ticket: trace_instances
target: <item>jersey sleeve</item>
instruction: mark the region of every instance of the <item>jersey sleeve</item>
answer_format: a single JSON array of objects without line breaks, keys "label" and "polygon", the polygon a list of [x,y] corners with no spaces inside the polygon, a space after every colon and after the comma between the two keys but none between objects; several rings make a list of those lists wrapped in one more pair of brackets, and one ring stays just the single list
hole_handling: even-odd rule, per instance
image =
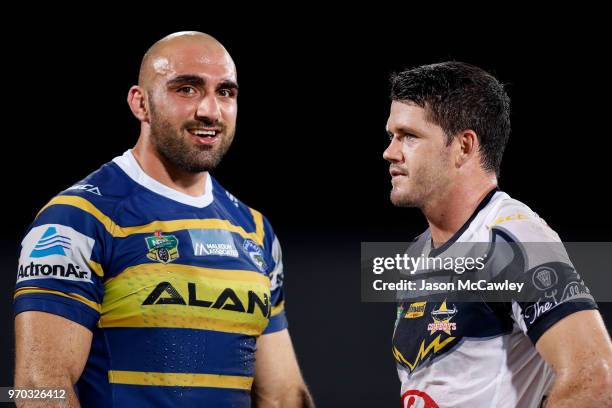
[{"label": "jersey sleeve", "polygon": [[[41,311],[61,316],[80,324],[91,330],[95,327],[100,317],[103,292],[104,249],[108,234],[101,222],[91,213],[72,205],[55,204],[53,199],[39,214],[29,228],[21,244],[14,298],[14,315],[27,311]],[[81,200],[74,196],[57,196],[68,197],[68,200]]]},{"label": "jersey sleeve", "polygon": [[509,221],[493,228],[494,232],[505,236],[507,240],[519,245],[521,254],[521,263],[518,279],[525,285],[520,297],[512,301],[512,318],[534,344],[552,326],[567,316],[578,311],[597,309],[597,305],[592,297],[588,288],[573,265],[558,235],[541,219],[534,214],[523,214],[522,217],[505,216]]},{"label": "jersey sleeve", "polygon": [[269,258],[272,262],[268,275],[271,283],[271,310],[269,322],[263,333],[264,335],[282,330],[288,327],[288,323],[285,312],[285,302],[283,286],[284,275],[281,245],[278,238],[266,218],[264,224],[266,235],[265,245],[269,253]]}]

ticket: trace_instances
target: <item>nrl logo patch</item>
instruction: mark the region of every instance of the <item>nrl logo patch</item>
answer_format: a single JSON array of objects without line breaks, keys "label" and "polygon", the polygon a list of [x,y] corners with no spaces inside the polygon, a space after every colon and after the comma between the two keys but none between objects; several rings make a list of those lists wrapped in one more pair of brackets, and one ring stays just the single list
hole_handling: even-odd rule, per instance
[{"label": "nrl logo patch", "polygon": [[168,263],[174,261],[179,257],[178,246],[178,239],[173,235],[162,236],[161,232],[157,231],[154,236],[150,236],[145,238],[148,250],[147,258],[157,262]]}]

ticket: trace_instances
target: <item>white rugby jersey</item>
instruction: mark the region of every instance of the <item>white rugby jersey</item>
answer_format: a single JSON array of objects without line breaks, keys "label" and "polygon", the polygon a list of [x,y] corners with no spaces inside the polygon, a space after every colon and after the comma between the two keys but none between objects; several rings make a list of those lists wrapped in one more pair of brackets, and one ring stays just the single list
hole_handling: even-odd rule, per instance
[{"label": "white rugby jersey", "polygon": [[[588,290],[570,262],[558,236],[540,217],[524,204],[496,189],[487,195],[464,226],[444,245],[432,249],[430,230],[419,236],[409,251],[431,257],[458,256],[457,251],[469,252],[470,243],[479,243],[476,251],[486,252],[488,269],[493,276],[502,273],[511,264],[519,268],[526,288],[536,294],[535,301],[515,300],[503,302],[458,302],[424,298],[407,300],[399,303],[393,339],[393,351],[402,385],[401,389],[403,408],[463,407],[538,408],[553,382],[553,372],[537,352],[534,345],[543,333],[555,323],[574,312],[598,308]],[[522,250],[511,259],[495,248],[498,242],[518,243]],[[523,243],[551,243],[551,246],[535,247]]]}]

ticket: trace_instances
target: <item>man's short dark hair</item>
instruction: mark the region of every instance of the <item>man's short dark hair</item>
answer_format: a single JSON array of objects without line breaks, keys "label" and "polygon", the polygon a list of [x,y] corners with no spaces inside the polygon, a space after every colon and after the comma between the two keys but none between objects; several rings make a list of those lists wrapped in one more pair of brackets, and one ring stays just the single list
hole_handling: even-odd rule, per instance
[{"label": "man's short dark hair", "polygon": [[447,135],[449,145],[456,134],[464,130],[471,129],[476,133],[479,141],[483,168],[499,174],[502,157],[511,130],[510,119],[510,100],[501,83],[490,74],[480,68],[466,63],[452,61],[421,66],[393,74],[391,78],[391,100],[414,103],[427,111],[428,119],[442,128]]}]

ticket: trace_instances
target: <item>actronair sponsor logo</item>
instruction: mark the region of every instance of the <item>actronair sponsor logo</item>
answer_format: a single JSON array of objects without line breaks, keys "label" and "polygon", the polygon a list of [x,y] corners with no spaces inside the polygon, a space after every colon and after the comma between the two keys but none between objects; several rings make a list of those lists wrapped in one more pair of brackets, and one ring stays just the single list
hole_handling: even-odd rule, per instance
[{"label": "actronair sponsor logo", "polygon": [[46,224],[32,228],[23,240],[17,275],[17,282],[35,279],[55,279],[91,282],[91,271],[88,264],[90,260],[95,240],[77,231],[71,227],[59,224]]},{"label": "actronair sponsor logo", "polygon": [[84,270],[81,270],[80,266],[70,263],[66,265],[58,264],[36,264],[32,262],[28,265],[20,265],[18,271],[18,281],[27,278],[49,277],[70,278],[78,280],[87,280],[88,276],[88,271]]},{"label": "actronair sponsor logo", "polygon": [[69,236],[59,234],[56,227],[50,225],[37,242],[30,253],[30,257],[35,258],[40,258],[52,255],[61,255],[65,256],[70,250],[70,244],[71,240]]}]

